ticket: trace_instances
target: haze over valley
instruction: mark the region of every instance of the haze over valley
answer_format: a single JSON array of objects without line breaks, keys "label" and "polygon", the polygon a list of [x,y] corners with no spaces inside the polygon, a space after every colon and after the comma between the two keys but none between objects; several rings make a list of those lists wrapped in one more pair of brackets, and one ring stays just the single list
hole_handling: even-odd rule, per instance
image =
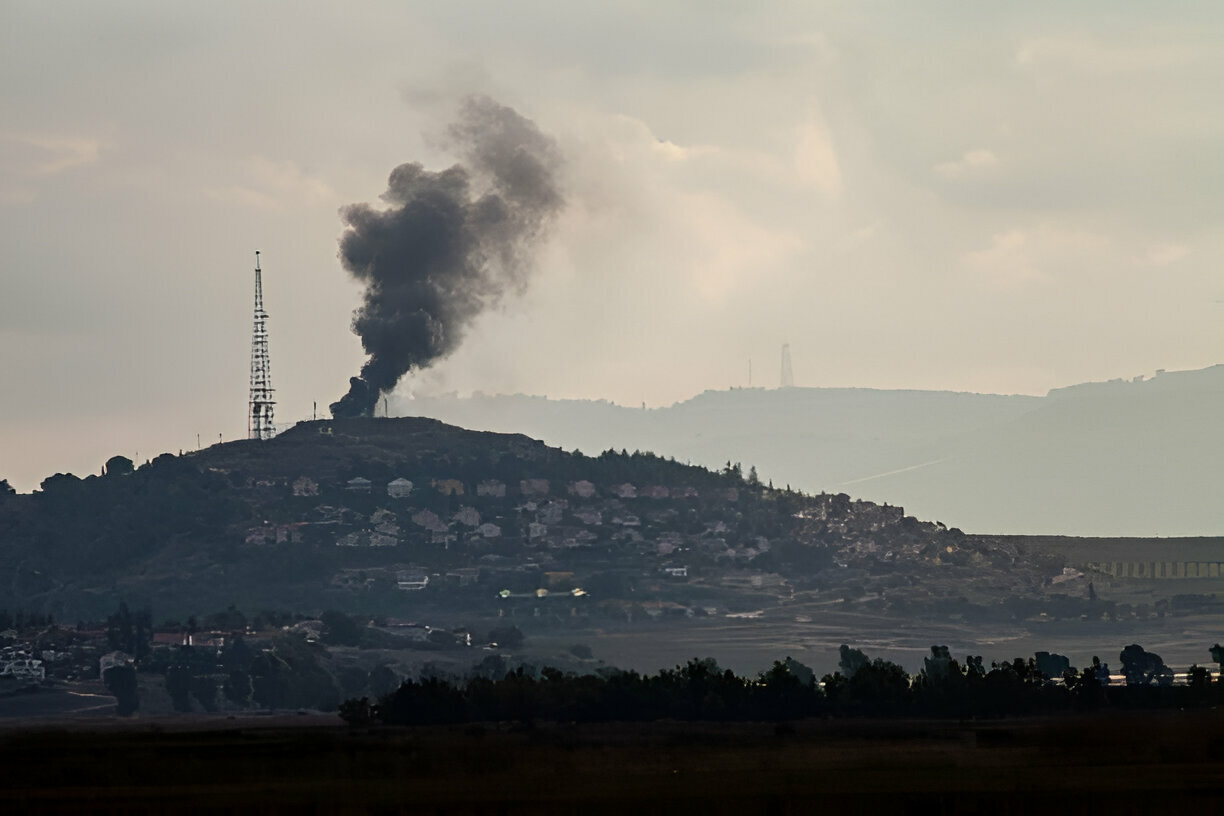
[{"label": "haze over valley", "polygon": [[667,407],[642,409],[596,401],[556,400],[525,396],[424,396],[392,403],[396,412],[421,414],[470,428],[523,432],[561,447],[595,453],[609,448],[648,451],[717,469],[729,460],[756,467],[762,480],[811,492],[843,492],[872,501],[898,504],[920,518],[941,520],[970,532],[1096,536],[1196,536],[1217,534],[1224,526],[1224,504],[1215,499],[1224,476],[1224,436],[1218,407],[1224,404],[1224,365],[1203,369],[1059,388],[1042,397],[925,391],[839,388],[747,388],[708,392]]}]

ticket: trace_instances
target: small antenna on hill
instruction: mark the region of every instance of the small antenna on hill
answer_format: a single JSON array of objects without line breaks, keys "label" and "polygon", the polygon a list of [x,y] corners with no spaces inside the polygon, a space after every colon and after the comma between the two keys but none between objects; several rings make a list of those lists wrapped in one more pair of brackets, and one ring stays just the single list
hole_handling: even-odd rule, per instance
[{"label": "small antenna on hill", "polygon": [[783,343],[781,351],[781,361],[780,388],[789,388],[794,386],[793,374],[791,360],[789,343]]}]

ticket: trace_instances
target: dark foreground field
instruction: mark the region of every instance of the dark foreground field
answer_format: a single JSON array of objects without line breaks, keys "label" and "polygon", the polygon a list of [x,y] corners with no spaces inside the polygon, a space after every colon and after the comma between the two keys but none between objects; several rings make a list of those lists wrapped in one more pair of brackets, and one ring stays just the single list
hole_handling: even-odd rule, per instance
[{"label": "dark foreground field", "polygon": [[1224,795],[1224,711],[1135,714],[979,723],[868,720],[808,721],[793,725],[656,723],[650,724],[501,726],[360,730],[328,725],[214,720],[136,724],[0,732],[0,813],[130,813],[246,810],[259,812],[566,813],[685,812],[702,813],[992,813],[1149,813],[1176,807],[1187,813],[1217,813]]}]

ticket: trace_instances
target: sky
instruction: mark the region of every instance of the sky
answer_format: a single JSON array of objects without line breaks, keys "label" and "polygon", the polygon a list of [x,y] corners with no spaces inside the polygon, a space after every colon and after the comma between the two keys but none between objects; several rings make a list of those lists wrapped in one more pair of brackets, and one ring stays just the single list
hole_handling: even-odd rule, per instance
[{"label": "sky", "polygon": [[1040,394],[1076,382],[1211,365],[1224,359],[1224,287],[1215,274],[1224,259],[1224,98],[1224,5],[1168,2],[606,2],[98,2],[0,0],[0,477],[25,492],[54,472],[94,473],[114,453],[144,459],[246,435],[254,250],[261,250],[278,421],[293,422],[339,398],[364,359],[349,322],[361,292],[337,261],[341,206],[378,201],[393,167],[411,160],[440,171],[456,160],[441,137],[465,95],[486,94],[532,120],[561,147],[566,205],[535,259],[531,285],[479,319],[454,355],[401,384],[401,393],[523,393],[663,406],[707,390],[748,385],[777,386],[781,344],[790,343],[796,384]]}]

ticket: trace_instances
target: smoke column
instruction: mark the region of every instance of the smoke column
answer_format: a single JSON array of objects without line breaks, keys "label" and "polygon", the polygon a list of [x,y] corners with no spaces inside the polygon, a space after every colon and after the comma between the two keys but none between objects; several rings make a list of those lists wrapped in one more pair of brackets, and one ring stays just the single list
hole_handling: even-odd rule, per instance
[{"label": "smoke column", "polygon": [[382,210],[358,203],[340,210],[345,227],[339,241],[342,267],[365,286],[362,304],[354,311],[352,326],[369,357],[344,397],[329,406],[334,417],[371,416],[380,394],[391,390],[408,371],[430,366],[458,348],[470,323],[483,311],[497,304],[507,291],[520,291],[526,286],[535,249],[564,202],[556,181],[561,159],[554,141],[516,111],[486,97],[470,97],[463,103],[458,120],[447,129],[447,137],[463,161],[443,171],[428,171],[418,163],[401,164],[391,172]]}]

